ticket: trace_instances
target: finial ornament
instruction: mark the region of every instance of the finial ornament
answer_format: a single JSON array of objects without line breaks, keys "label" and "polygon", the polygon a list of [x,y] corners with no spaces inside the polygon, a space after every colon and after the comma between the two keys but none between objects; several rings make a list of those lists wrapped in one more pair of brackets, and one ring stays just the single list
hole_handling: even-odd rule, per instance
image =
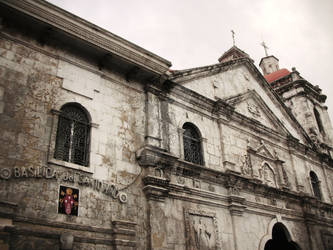
[{"label": "finial ornament", "polygon": [[265,55],[268,56],[267,48],[268,49],[270,48],[268,47],[267,46],[264,41],[260,44],[264,47],[265,53]]},{"label": "finial ornament", "polygon": [[233,42],[233,46],[235,46],[235,32],[232,30],[231,30]]}]

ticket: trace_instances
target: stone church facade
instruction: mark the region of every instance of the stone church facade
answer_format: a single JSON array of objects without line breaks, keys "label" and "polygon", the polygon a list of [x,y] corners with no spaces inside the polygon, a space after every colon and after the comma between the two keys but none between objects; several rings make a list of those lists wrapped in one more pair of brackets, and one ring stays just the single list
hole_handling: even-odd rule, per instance
[{"label": "stone church facade", "polygon": [[296,69],[280,69],[276,56],[265,56],[260,63],[263,75],[245,52],[234,46],[224,53],[217,64],[185,70],[170,70],[170,62],[109,32],[42,0],[10,1],[0,0],[0,234],[0,249],[187,249],[265,250],[280,249],[325,250],[333,249],[333,131],[321,89],[305,80]]}]

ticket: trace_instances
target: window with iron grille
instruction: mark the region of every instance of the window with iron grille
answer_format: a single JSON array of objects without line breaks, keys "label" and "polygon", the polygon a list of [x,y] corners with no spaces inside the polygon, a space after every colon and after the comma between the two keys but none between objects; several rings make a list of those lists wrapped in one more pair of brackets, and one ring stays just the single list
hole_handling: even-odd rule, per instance
[{"label": "window with iron grille", "polygon": [[57,159],[77,164],[79,165],[88,166],[89,140],[90,129],[90,125],[88,117],[86,112],[83,107],[78,104],[70,103],[72,104],[67,104],[62,107],[58,119],[58,124],[54,157]]},{"label": "window with iron grille", "polygon": [[201,138],[198,130],[193,124],[189,123],[185,123],[183,126],[184,131],[183,134],[184,155],[184,160],[190,162],[201,165],[203,165],[203,159],[201,149]]},{"label": "window with iron grille", "polygon": [[317,199],[321,200],[320,184],[320,180],[319,182],[317,175],[312,171],[311,170],[310,175],[311,183],[314,194],[314,195]]}]

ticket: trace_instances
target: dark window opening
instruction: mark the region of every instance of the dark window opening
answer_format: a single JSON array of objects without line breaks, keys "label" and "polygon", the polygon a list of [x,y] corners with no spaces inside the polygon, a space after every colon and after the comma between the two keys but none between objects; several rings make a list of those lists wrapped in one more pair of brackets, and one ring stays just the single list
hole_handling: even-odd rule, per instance
[{"label": "dark window opening", "polygon": [[325,134],[324,128],[322,122],[320,115],[317,109],[315,107],[314,109],[314,113],[318,128],[320,132],[320,133]]},{"label": "dark window opening", "polygon": [[183,126],[184,131],[183,135],[184,153],[184,160],[190,162],[201,165],[203,165],[203,161],[201,149],[201,138],[197,128],[192,124],[186,122]]},{"label": "dark window opening", "polygon": [[89,141],[90,127],[89,120],[86,111],[82,107],[77,104],[67,104],[62,107],[58,119],[58,125],[56,141],[55,152],[54,158],[73,163],[80,165],[87,166],[88,164]]},{"label": "dark window opening", "polygon": [[311,170],[310,175],[311,183],[314,194],[314,195],[317,199],[321,200],[320,183],[318,178],[316,174],[312,171]]}]

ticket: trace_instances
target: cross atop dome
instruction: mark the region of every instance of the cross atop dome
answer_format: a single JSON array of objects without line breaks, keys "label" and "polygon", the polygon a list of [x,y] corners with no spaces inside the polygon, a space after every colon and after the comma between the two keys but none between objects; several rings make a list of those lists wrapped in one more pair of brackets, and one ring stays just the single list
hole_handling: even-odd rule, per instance
[{"label": "cross atop dome", "polygon": [[268,48],[264,41],[260,44],[263,46],[263,49],[264,47],[266,58],[268,55],[267,49],[269,49],[269,46]]},{"label": "cross atop dome", "polygon": [[235,32],[232,30],[231,30],[233,42],[233,46],[235,46]]},{"label": "cross atop dome", "polygon": [[266,75],[270,74],[279,70],[279,61],[275,56],[271,55],[269,56],[267,51],[269,48],[264,41],[260,44],[262,45],[265,51],[265,57],[262,58],[259,64],[259,65],[262,70],[264,75]]}]

